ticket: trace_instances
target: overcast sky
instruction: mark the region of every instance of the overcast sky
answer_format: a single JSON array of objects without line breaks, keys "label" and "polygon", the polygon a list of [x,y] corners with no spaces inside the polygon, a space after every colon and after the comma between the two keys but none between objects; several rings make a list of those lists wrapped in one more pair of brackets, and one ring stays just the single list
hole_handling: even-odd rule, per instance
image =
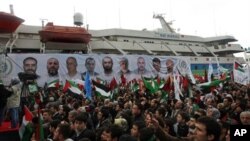
[{"label": "overcast sky", "polygon": [[153,18],[153,13],[164,13],[166,21],[174,21],[172,26],[176,29],[180,29],[179,32],[183,34],[207,37],[223,35],[231,35],[235,37],[244,48],[250,47],[250,0],[0,0],[0,11],[9,12],[9,4],[13,4],[15,14],[25,20],[24,24],[31,25],[41,25],[41,19],[46,19],[52,22],[56,25],[62,25],[73,26],[73,18],[74,12],[79,12],[83,14],[84,18],[84,23],[89,25],[89,29],[119,28],[141,30],[145,28],[149,30],[160,28],[160,22]]}]

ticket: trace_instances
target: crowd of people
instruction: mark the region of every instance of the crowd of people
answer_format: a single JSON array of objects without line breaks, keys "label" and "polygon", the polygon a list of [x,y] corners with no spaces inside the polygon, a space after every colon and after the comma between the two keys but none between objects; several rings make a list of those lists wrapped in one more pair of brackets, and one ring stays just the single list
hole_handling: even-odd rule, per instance
[{"label": "crowd of people", "polygon": [[[250,86],[246,86],[235,83],[231,80],[224,81],[222,86],[218,86],[212,89],[208,92],[197,88],[194,84],[192,90],[192,97],[188,92],[183,89],[180,98],[176,99],[174,90],[171,87],[167,93],[167,97],[163,98],[164,90],[160,89],[154,93],[149,92],[144,86],[136,91],[132,91],[128,85],[118,85],[119,89],[118,94],[112,98],[108,98],[100,97],[93,92],[91,100],[82,95],[78,95],[68,91],[64,91],[59,87],[39,88],[30,94],[31,84],[36,84],[36,77],[23,77],[21,80],[13,79],[9,88],[5,87],[0,83],[1,90],[0,91],[0,123],[2,123],[6,113],[4,109],[9,109],[12,128],[16,128],[22,124],[22,118],[25,113],[23,110],[27,106],[32,113],[31,129],[25,137],[23,135],[21,140],[34,141],[46,140],[51,141],[167,141],[165,140],[174,141],[188,140],[203,141],[226,141],[230,140],[230,125],[250,125]],[[81,74],[74,70],[69,66],[77,66],[76,61],[72,56],[67,59],[67,65],[69,72],[67,79],[84,79],[85,74]],[[47,64],[49,78],[57,79],[59,65],[58,60],[54,58],[49,58]],[[112,61],[111,57],[104,57],[102,64],[107,68],[103,75],[107,76],[106,80],[113,78]],[[27,74],[35,74],[37,61],[33,58],[28,58],[24,63],[24,69]],[[91,76],[101,75],[93,70],[94,59],[86,59],[85,64]],[[147,73],[144,67],[145,65],[143,58],[138,58],[138,69],[132,73]],[[155,68],[155,75],[160,76],[158,67],[160,60],[154,59],[152,64]],[[127,68],[128,62],[126,58],[122,58],[120,64]],[[129,75],[133,71],[125,70],[118,73]],[[168,74],[163,77],[170,77],[171,67],[169,67]],[[42,116],[42,124],[39,123],[40,113]],[[166,61],[170,66],[173,65],[171,61]],[[43,133],[37,131],[41,126]],[[26,63],[28,59],[31,63]],[[70,74],[78,74],[73,76]]]}]

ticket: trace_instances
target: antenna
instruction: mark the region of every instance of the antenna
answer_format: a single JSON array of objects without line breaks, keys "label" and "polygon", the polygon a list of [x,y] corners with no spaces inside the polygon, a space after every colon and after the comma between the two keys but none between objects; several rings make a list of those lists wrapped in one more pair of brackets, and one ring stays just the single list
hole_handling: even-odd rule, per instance
[{"label": "antenna", "polygon": [[42,28],[44,28],[45,24],[44,25],[45,21],[48,21],[48,19],[42,19],[44,18],[40,19],[42,23]]},{"label": "antenna", "polygon": [[175,33],[175,32],[170,25],[171,25],[174,20],[170,21],[171,22],[166,22],[163,16],[164,15],[166,14],[162,13],[160,14],[155,14],[154,13],[153,18],[159,19],[162,26],[163,30],[167,31],[165,32]]},{"label": "antenna", "polygon": [[10,11],[10,12],[13,16],[14,15],[14,11],[13,6],[12,4],[9,5]]}]

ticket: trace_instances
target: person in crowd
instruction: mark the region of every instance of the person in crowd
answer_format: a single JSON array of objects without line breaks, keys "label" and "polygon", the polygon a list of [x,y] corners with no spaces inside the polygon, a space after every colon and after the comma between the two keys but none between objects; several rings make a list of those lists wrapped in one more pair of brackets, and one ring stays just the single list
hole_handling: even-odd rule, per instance
[{"label": "person in crowd", "polygon": [[52,113],[49,109],[45,109],[42,114],[43,118],[43,125],[42,125],[44,132],[44,136],[46,139],[49,133],[50,133],[50,129],[48,128],[50,128],[50,124],[53,119],[52,118]]},{"label": "person in crowd", "polygon": [[132,136],[136,138],[139,138],[139,134],[140,130],[146,127],[146,125],[144,121],[137,121],[133,122],[133,124],[131,130],[131,134],[130,132],[131,136]]},{"label": "person in crowd", "polygon": [[18,127],[19,119],[19,113],[20,101],[21,89],[21,85],[19,79],[15,78],[11,80],[11,86],[9,90],[10,92],[11,90],[12,94],[7,100],[7,107],[10,113],[11,117],[11,128],[16,128]]},{"label": "person in crowd", "polygon": [[146,128],[141,129],[139,135],[139,141],[157,141],[157,137],[155,136],[154,129],[149,127],[144,127]]},{"label": "person in crowd", "polygon": [[77,115],[75,119],[74,124],[75,132],[71,138],[75,141],[78,141],[83,138],[87,138],[91,140],[92,141],[96,140],[96,138],[95,133],[91,130],[87,128],[87,123],[88,117],[82,113],[81,113]]},{"label": "person in crowd", "polygon": [[204,116],[199,118],[198,118],[195,124],[195,130],[193,135],[188,137],[178,137],[172,136],[164,131],[159,125],[158,121],[155,119],[153,119],[153,124],[155,129],[155,133],[156,137],[160,140],[164,140],[179,141],[185,140],[190,141],[194,141],[192,140],[199,141],[219,141],[221,133],[221,127],[219,123],[215,120],[214,119],[209,117]]},{"label": "person in crowd", "polygon": [[134,103],[132,108],[133,122],[140,121],[144,121],[143,110],[143,106],[139,103]]},{"label": "person in crowd", "polygon": [[101,137],[101,141],[119,141],[120,136],[124,133],[123,132],[122,128],[117,125],[111,125],[110,127],[106,127],[102,132]]},{"label": "person in crowd", "polygon": [[52,141],[53,139],[54,133],[57,127],[60,123],[62,121],[56,120],[52,120],[49,125],[49,133],[47,137],[47,139],[48,141]]},{"label": "person in crowd", "polygon": [[70,137],[71,129],[69,124],[67,123],[60,123],[57,127],[54,133],[53,140],[54,141],[73,141]]},{"label": "person in crowd", "polygon": [[36,91],[37,93],[37,88],[38,86],[43,87],[44,83],[43,85],[39,83],[38,85],[37,82],[38,80],[39,81],[39,77],[36,72],[37,70],[37,60],[33,57],[28,57],[23,60],[23,68],[24,72],[22,72],[18,73],[18,76],[21,81],[22,81],[21,92],[21,106],[23,110],[23,106],[26,105],[28,108],[33,109],[34,109],[34,102],[31,101],[34,101],[34,97],[33,95]]},{"label": "person in crowd", "polygon": [[189,128],[187,124],[187,123],[189,120],[189,115],[188,117],[187,113],[181,111],[179,112],[178,113],[176,117],[176,121],[177,121],[174,125],[174,129],[177,136],[178,137],[186,137],[188,134]]},{"label": "person in crowd", "polygon": [[242,125],[250,125],[250,111],[244,111],[240,113],[240,120]]},{"label": "person in crowd", "polygon": [[8,97],[10,97],[12,93],[12,92],[5,88],[5,87],[2,80],[0,78],[0,126],[2,126],[2,124],[5,118],[6,109],[7,101]]},{"label": "person in crowd", "polygon": [[120,136],[119,141],[137,141],[137,139],[132,136],[128,134],[124,134]]}]

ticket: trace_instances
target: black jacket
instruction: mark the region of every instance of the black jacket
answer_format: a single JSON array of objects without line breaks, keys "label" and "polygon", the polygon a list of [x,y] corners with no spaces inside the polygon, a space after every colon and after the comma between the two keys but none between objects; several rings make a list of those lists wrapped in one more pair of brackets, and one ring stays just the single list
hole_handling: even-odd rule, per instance
[{"label": "black jacket", "polygon": [[5,85],[0,85],[0,108],[2,108],[6,106],[7,102],[7,98],[11,96],[12,92],[7,90],[4,86]]}]

